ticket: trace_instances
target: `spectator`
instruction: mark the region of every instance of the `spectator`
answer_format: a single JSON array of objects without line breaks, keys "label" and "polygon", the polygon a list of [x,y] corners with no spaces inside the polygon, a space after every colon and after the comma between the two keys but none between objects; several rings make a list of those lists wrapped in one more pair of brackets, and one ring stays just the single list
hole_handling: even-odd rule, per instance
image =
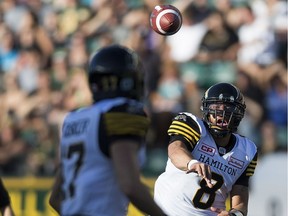
[{"label": "spectator", "polygon": [[18,34],[19,31],[21,27],[21,22],[18,22],[22,20],[27,10],[24,6],[17,3],[17,0],[6,0],[0,2],[1,11],[5,24],[7,24],[8,28],[12,30],[14,32],[12,33]]},{"label": "spectator", "polygon": [[87,45],[85,41],[85,37],[80,31],[78,32],[74,32],[74,34],[70,37],[70,41],[68,47],[69,50],[68,51],[67,62],[69,67],[85,67],[87,62],[88,62],[88,54]]},{"label": "spectator", "polygon": [[63,90],[64,98],[63,105],[64,103],[65,110],[73,110],[73,109],[85,106],[91,102],[91,94],[89,90],[89,88],[86,81],[87,79],[86,73],[85,73],[83,68],[72,68],[67,83],[66,81],[66,85]]},{"label": "spectator", "polygon": [[166,131],[167,131],[172,118],[180,111],[184,110],[184,105],[185,97],[184,84],[181,79],[177,65],[175,62],[165,61],[161,68],[161,73],[158,85],[156,91],[151,92],[149,100],[151,105],[150,110],[152,122],[152,130],[155,138],[151,141],[153,144],[153,148],[161,148],[166,149],[169,138]]},{"label": "spectator", "polygon": [[220,82],[221,81],[234,82],[236,77],[236,54],[239,48],[239,42],[237,34],[226,24],[221,14],[217,11],[213,11],[210,15],[205,22],[207,27],[207,31],[204,35],[200,43],[199,49],[197,53],[193,59],[182,65],[183,69],[183,73],[188,74],[192,77],[194,77],[194,82],[198,83],[199,87],[203,89],[207,88],[214,83]]},{"label": "spectator", "polygon": [[37,88],[37,81],[39,73],[39,71],[41,67],[41,53],[38,49],[34,48],[28,48],[24,49],[20,49],[19,57],[17,61],[16,66],[14,73],[16,74],[17,78],[17,80],[21,89],[28,94],[29,94],[36,90]]},{"label": "spectator", "polygon": [[18,176],[22,176],[26,174],[25,172],[25,168],[26,154],[28,149],[26,144],[24,140],[21,139],[21,132],[22,130],[17,123],[7,124],[6,122],[6,126],[5,126],[1,128],[0,137],[0,172],[3,177],[3,175]]},{"label": "spectator", "polygon": [[275,36],[273,31],[271,31],[271,27],[267,20],[267,17],[258,16],[251,6],[247,6],[241,7],[239,9],[243,15],[242,16],[242,23],[240,27],[238,32],[240,44],[240,48],[237,54],[238,58],[238,64],[241,71],[248,74],[252,79],[256,81],[259,86],[263,85],[263,74],[268,67],[273,64],[276,60],[276,49]]},{"label": "spectator", "polygon": [[[274,124],[274,128],[273,132],[275,133],[275,139],[277,144],[275,149],[280,150],[287,150],[287,118],[288,120],[287,113],[287,74],[283,71],[284,74],[282,76],[278,74],[271,79],[270,85],[267,89],[266,94],[265,106],[267,111],[267,116],[266,120],[272,124]],[[262,133],[262,136],[265,137],[266,133]]]},{"label": "spectator", "polygon": [[[54,1],[28,1],[6,0],[0,2],[0,99],[3,103],[0,110],[0,127],[23,139],[26,145],[24,152],[27,166],[22,172],[52,175],[49,167],[57,162],[51,160],[52,154],[49,148],[43,147],[40,143],[50,143],[67,111],[83,105],[89,102],[87,88],[83,83],[86,78],[84,69],[89,58],[96,49],[115,43],[119,43],[135,49],[143,60],[146,73],[146,94],[152,96],[146,101],[149,106],[156,101],[154,93],[163,99],[161,90],[168,80],[161,75],[161,70],[167,66],[165,62],[172,62],[168,71],[178,71],[174,80],[181,89],[182,95],[180,108],[185,105],[186,110],[200,116],[199,103],[206,81],[233,79],[245,96],[247,104],[247,113],[239,128],[240,132],[255,141],[268,140],[262,132],[268,128],[275,139],[276,146],[265,152],[272,152],[281,150],[287,139],[287,123],[278,117],[279,110],[287,110],[284,99],[287,84],[287,12],[286,1],[281,0],[251,1],[204,0],[196,1],[189,0],[171,1],[182,13],[183,24],[179,32],[172,36],[164,37],[151,30],[149,23],[149,15],[155,5],[166,3],[162,0],[128,0],[112,1],[108,0]],[[53,134],[50,141],[45,138],[43,142],[35,138],[30,125],[35,119],[47,128],[49,134]],[[175,104],[174,97],[168,94],[164,101],[169,104]],[[203,71],[195,66],[197,59],[205,70],[198,74],[194,71]],[[39,142],[35,151],[27,146],[34,146],[33,139]],[[47,151],[48,158],[41,156],[40,150]],[[42,164],[47,158],[47,167],[43,168]],[[168,127],[163,121],[162,128]],[[152,141],[150,147],[157,146]],[[275,82],[276,76],[280,84]]]},{"label": "spectator", "polygon": [[[25,101],[27,101],[28,94],[20,88],[20,86],[16,75],[12,73],[11,74],[9,73],[10,74],[5,74],[3,77],[3,86],[5,90],[0,94],[1,104],[0,103],[1,108],[0,113],[1,113],[0,118],[3,121],[0,121],[0,125],[4,124],[6,118],[8,118],[13,117],[15,121],[16,120],[23,119],[27,112],[25,111],[26,109],[26,105]],[[23,104],[20,107],[19,104]],[[13,114],[12,116],[10,115]]]},{"label": "spectator", "polygon": [[194,58],[197,53],[202,39],[207,30],[207,28],[203,21],[199,22],[195,21],[195,13],[193,5],[190,0],[186,0],[180,2],[178,7],[182,14],[183,22],[181,27],[177,34],[170,36],[167,40],[167,44],[169,51],[171,59],[177,62],[186,62]]},{"label": "spectator", "polygon": [[37,16],[33,11],[29,10],[27,10],[27,11],[23,16],[20,22],[20,27],[18,33],[17,31],[17,36],[19,39],[19,45],[21,49],[36,49],[40,51],[41,57],[42,58],[38,60],[42,63],[40,65],[43,67],[47,66],[54,48],[54,46],[46,31],[41,25]]},{"label": "spectator", "polygon": [[5,24],[1,25],[0,23],[0,73],[9,73],[15,69],[16,63],[19,55],[19,51],[16,47],[16,41],[13,33]]}]

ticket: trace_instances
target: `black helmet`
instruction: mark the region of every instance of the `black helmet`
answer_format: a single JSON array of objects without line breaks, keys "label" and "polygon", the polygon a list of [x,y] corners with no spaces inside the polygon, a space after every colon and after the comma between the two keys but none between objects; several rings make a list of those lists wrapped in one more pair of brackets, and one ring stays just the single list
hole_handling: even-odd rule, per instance
[{"label": "black helmet", "polygon": [[101,49],[95,53],[90,62],[88,72],[88,78],[89,86],[92,92],[94,101],[96,101],[108,98],[121,97],[125,97],[135,99],[140,99],[143,94],[143,79],[144,73],[141,66],[139,57],[136,53],[129,49],[125,47],[118,45],[111,45]]},{"label": "black helmet", "polygon": [[[233,132],[237,131],[237,127],[239,126],[240,122],[244,116],[245,111],[246,107],[243,95],[238,88],[231,84],[227,83],[219,83],[210,87],[205,93],[202,99],[202,104],[201,108],[203,115],[203,120],[209,125],[209,130],[214,136],[219,137],[223,137]],[[214,122],[211,121],[211,115],[214,120]],[[222,108],[219,107],[222,106]]]}]

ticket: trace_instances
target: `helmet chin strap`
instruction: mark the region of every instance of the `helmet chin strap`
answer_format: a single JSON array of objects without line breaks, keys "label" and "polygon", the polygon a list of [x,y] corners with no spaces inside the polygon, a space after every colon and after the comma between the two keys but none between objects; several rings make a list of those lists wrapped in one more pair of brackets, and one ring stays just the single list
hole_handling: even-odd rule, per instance
[{"label": "helmet chin strap", "polygon": [[215,126],[217,127],[213,126],[212,125],[212,128],[210,124],[209,129],[210,133],[214,136],[218,138],[223,138],[232,133],[231,132],[230,130],[221,130],[217,129],[220,127]]}]

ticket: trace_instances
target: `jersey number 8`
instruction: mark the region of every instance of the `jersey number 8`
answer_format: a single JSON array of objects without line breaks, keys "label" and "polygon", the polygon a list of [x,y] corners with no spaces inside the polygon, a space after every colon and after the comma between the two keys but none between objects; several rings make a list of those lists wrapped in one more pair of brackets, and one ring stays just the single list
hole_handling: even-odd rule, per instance
[{"label": "jersey number 8", "polygon": [[[216,181],[216,182],[211,189],[208,187],[206,182],[203,178],[200,182],[200,189],[198,189],[192,201],[193,201],[193,205],[197,208],[204,209],[211,207],[215,199],[216,193],[217,190],[220,189],[224,182],[223,177],[220,175],[216,173],[212,172],[212,180]],[[203,200],[205,194],[209,196],[208,197],[204,202]]]}]

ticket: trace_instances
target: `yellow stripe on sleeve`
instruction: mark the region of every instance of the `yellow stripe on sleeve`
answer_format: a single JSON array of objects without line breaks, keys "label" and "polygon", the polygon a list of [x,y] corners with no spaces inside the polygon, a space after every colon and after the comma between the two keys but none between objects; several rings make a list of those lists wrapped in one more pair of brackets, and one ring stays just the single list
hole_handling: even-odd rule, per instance
[{"label": "yellow stripe on sleeve", "polygon": [[248,166],[246,172],[246,176],[252,176],[254,174],[257,163],[257,161],[256,160],[252,160]]},{"label": "yellow stripe on sleeve", "polygon": [[175,125],[179,125],[181,128],[181,126],[186,128],[192,132],[197,138],[198,136],[198,140],[200,138],[200,134],[191,127],[188,125],[182,122],[177,121],[173,121],[172,125],[175,124]]},{"label": "yellow stripe on sleeve", "polygon": [[143,137],[145,136],[149,126],[149,120],[147,117],[133,114],[129,113],[115,112],[111,113],[105,113],[104,118],[106,126],[107,133],[109,136],[114,135],[137,135]]},{"label": "yellow stripe on sleeve", "polygon": [[184,123],[177,121],[173,121],[171,125],[168,130],[168,134],[171,135],[181,135],[189,142],[192,147],[194,147],[195,143],[200,139],[200,134],[197,132],[192,128],[188,125]]}]

